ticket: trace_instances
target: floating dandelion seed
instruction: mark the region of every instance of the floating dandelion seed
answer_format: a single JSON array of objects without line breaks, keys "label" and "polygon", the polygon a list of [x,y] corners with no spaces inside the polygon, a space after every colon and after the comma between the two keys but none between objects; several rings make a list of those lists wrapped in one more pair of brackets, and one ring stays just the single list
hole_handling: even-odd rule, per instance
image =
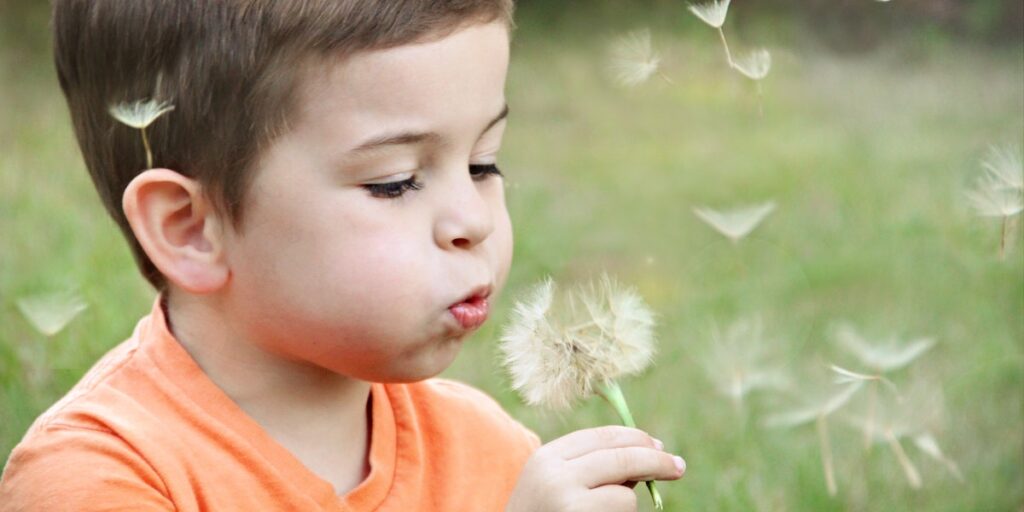
[{"label": "floating dandelion seed", "polygon": [[887,385],[895,394],[897,391],[895,384],[888,379],[879,375],[869,375],[851,371],[833,364],[829,368],[838,375],[834,381],[837,384],[848,384],[854,382],[881,382]]},{"label": "floating dandelion seed", "polygon": [[756,390],[773,389],[782,389],[788,382],[783,372],[769,365],[768,343],[764,340],[763,323],[760,318],[736,320],[722,333],[715,327],[712,335],[714,344],[702,361],[702,366],[718,392],[732,399],[735,406],[740,408],[746,395]]},{"label": "floating dandelion seed", "polygon": [[[629,33],[616,39],[611,46],[610,68],[616,81],[623,86],[630,87],[638,85],[646,81],[658,71],[661,59],[659,55],[652,49],[651,34],[647,28]],[[664,79],[671,83],[670,79],[662,74]]]},{"label": "floating dandelion seed", "polygon": [[1020,154],[1020,150],[1009,146],[998,147],[991,146],[987,157],[982,160],[982,165],[992,181],[1005,188],[1020,190],[1024,190],[1024,163]]},{"label": "floating dandelion seed", "polygon": [[848,403],[853,396],[863,385],[863,381],[855,381],[846,385],[839,391],[832,394],[814,397],[804,400],[806,405],[798,409],[772,415],[766,418],[763,424],[767,427],[792,428],[815,421],[821,449],[823,469],[829,494],[835,497],[837,490],[831,445],[828,433],[827,418]]},{"label": "floating dandelion seed", "polygon": [[910,438],[913,443],[926,454],[944,465],[958,480],[962,480],[962,475],[954,462],[943,454],[932,432],[932,428],[941,421],[944,407],[941,394],[935,385],[918,380],[912,386],[906,397],[892,397],[882,402],[876,418],[849,417],[848,421],[858,428],[871,433],[873,441],[887,445],[895,456],[912,488],[917,489],[922,485],[921,474],[903,449],[901,439]]},{"label": "floating dandelion seed", "polygon": [[36,330],[48,337],[55,335],[64,329],[71,321],[88,307],[87,303],[77,294],[72,291],[57,292],[21,298],[16,301],[17,307]]},{"label": "floating dandelion seed", "polygon": [[688,9],[695,15],[711,27],[716,28],[720,28],[723,26],[727,16],[730,0],[713,0],[706,3],[694,5],[694,4],[689,5]]},{"label": "floating dandelion seed", "polygon": [[736,67],[730,51],[729,46],[722,27],[727,17],[730,0],[714,0],[707,3],[695,5],[689,5],[689,10],[708,25],[716,29],[720,37],[726,56],[729,67]]},{"label": "floating dandelion seed", "polygon": [[1002,226],[999,239],[999,258],[1006,257],[1007,238],[1012,217],[1024,211],[1024,167],[1018,149],[1008,146],[1001,147],[993,146],[989,148],[987,157],[980,162],[986,173],[977,179],[974,188],[967,190],[967,198],[977,213],[983,217],[1002,217]]},{"label": "floating dandelion seed", "polygon": [[875,342],[868,342],[851,324],[841,323],[834,329],[834,337],[838,344],[865,365],[879,372],[889,372],[901,369],[917,359],[935,345],[935,339],[924,337],[904,341],[891,337],[887,341]]},{"label": "floating dandelion seed", "polygon": [[153,168],[152,153],[146,131],[153,122],[164,114],[173,110],[174,106],[166,102],[151,99],[147,101],[124,102],[112,105],[108,109],[110,115],[120,122],[133,128],[140,130],[147,158],[147,168]]},{"label": "floating dandelion seed", "polygon": [[775,202],[767,202],[762,204],[721,211],[705,207],[694,207],[694,213],[712,227],[735,243],[746,236],[756,228],[776,207]]},{"label": "floating dandelion seed", "polygon": [[1018,214],[1024,210],[1024,197],[1019,190],[1000,186],[990,181],[982,179],[977,182],[975,188],[967,191],[967,196],[978,215],[989,217],[1001,217],[1005,219]]},{"label": "floating dandelion seed", "polygon": [[[596,393],[610,403],[627,426],[636,426],[616,379],[643,371],[651,363],[654,352],[654,315],[634,289],[623,287],[606,275],[599,280],[579,287],[555,301],[555,284],[550,278],[543,281],[529,292],[524,299],[515,305],[510,323],[503,330],[501,347],[505,364],[512,377],[512,384],[528,404],[558,409],[568,408],[577,401]],[[653,482],[646,482],[657,508],[662,508],[661,499]]]},{"label": "floating dandelion seed", "polygon": [[840,346],[857,358],[861,363],[877,372],[879,375],[869,375],[857,374],[833,365],[833,370],[842,375],[845,371],[845,378],[859,378],[866,381],[871,381],[867,420],[865,431],[865,447],[871,447],[873,418],[878,398],[877,382],[881,382],[889,386],[896,393],[895,384],[879,374],[895,371],[908,365],[933,347],[936,341],[931,338],[917,338],[905,342],[892,337],[885,341],[870,343],[848,323],[841,323],[834,330],[834,337]]},{"label": "floating dandelion seed", "polygon": [[1024,211],[1024,167],[1019,150],[1008,146],[1000,147],[993,146],[981,163],[986,173],[977,179],[973,189],[966,191],[966,197],[979,216],[988,217],[1000,217],[1002,221],[999,254],[1001,259],[1005,257],[1005,249],[1011,218]]},{"label": "floating dandelion seed", "polygon": [[737,59],[733,64],[733,68],[748,78],[755,81],[757,89],[758,111],[763,116],[763,107],[761,99],[763,95],[760,81],[767,76],[771,68],[772,61],[770,52],[766,49],[761,48],[753,51],[746,55]]},{"label": "floating dandelion seed", "polygon": [[767,49],[761,48],[753,51],[746,55],[735,60],[734,68],[749,79],[757,81],[761,80],[767,76],[771,68],[772,61],[770,52]]}]

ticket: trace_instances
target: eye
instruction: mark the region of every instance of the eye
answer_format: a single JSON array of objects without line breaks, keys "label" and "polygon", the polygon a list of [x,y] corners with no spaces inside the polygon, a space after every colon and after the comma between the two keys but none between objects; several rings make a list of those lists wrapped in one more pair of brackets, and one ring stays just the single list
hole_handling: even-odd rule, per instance
[{"label": "eye", "polygon": [[421,182],[417,181],[415,175],[406,180],[382,183],[374,183],[361,185],[374,197],[388,199],[393,199],[403,196],[407,191],[416,190],[420,190],[423,186]]},{"label": "eye", "polygon": [[479,180],[487,179],[488,176],[493,175],[504,176],[496,164],[472,164],[468,166],[470,174],[474,179]]}]

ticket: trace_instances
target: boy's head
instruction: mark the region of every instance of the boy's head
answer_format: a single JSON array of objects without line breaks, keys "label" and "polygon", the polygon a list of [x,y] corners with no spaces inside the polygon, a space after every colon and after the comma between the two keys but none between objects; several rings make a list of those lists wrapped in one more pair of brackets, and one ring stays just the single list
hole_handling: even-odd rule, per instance
[{"label": "boy's head", "polygon": [[[182,304],[205,300],[224,336],[243,337],[280,358],[313,364],[362,380],[411,382],[440,372],[457,353],[459,340],[486,316],[485,296],[503,285],[511,258],[511,229],[495,164],[507,113],[504,92],[511,10],[510,0],[425,0],[382,2],[371,0],[213,0],[128,2],[109,0],[56,0],[54,17],[57,67],[86,163],[105,205],[126,234],[147,278],[158,288],[175,292]],[[176,107],[146,130],[152,145],[154,168],[147,170],[139,131],[118,124],[106,111],[111,103],[156,97]]]},{"label": "boy's head", "polygon": [[158,289],[166,287],[166,280],[139,245],[122,210],[122,195],[129,182],[147,166],[138,132],[116,122],[107,112],[111,104],[155,97],[175,105],[174,112],[148,129],[156,167],[170,168],[200,183],[215,207],[237,228],[243,227],[246,196],[261,150],[286,130],[297,110],[296,93],[303,77],[323,67],[326,62],[362,52],[437,39],[471,24],[497,22],[511,27],[512,0],[408,0],[383,2],[374,0],[148,0],[140,3],[115,0],[55,0],[53,22],[56,66],[85,162],[104,204],[129,241],[144,276]]}]

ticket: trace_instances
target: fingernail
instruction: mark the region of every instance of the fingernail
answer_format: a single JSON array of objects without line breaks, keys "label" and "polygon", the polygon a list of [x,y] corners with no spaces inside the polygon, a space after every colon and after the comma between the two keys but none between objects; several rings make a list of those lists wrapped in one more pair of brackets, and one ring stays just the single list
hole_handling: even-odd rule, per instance
[{"label": "fingernail", "polygon": [[686,464],[683,458],[679,456],[674,456],[673,459],[677,470],[681,473],[685,472]]},{"label": "fingernail", "polygon": [[662,450],[664,449],[664,445],[662,441],[656,438],[652,438],[653,441],[655,446],[657,450]]}]

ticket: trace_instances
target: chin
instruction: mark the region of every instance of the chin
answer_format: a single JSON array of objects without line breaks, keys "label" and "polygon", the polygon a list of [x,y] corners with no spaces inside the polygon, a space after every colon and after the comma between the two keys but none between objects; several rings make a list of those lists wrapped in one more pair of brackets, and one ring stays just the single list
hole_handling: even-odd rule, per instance
[{"label": "chin", "polygon": [[439,375],[453,363],[461,348],[462,344],[462,339],[451,339],[412,355],[396,367],[392,367],[387,375],[382,376],[378,381],[388,383],[410,383],[422,381]]}]

